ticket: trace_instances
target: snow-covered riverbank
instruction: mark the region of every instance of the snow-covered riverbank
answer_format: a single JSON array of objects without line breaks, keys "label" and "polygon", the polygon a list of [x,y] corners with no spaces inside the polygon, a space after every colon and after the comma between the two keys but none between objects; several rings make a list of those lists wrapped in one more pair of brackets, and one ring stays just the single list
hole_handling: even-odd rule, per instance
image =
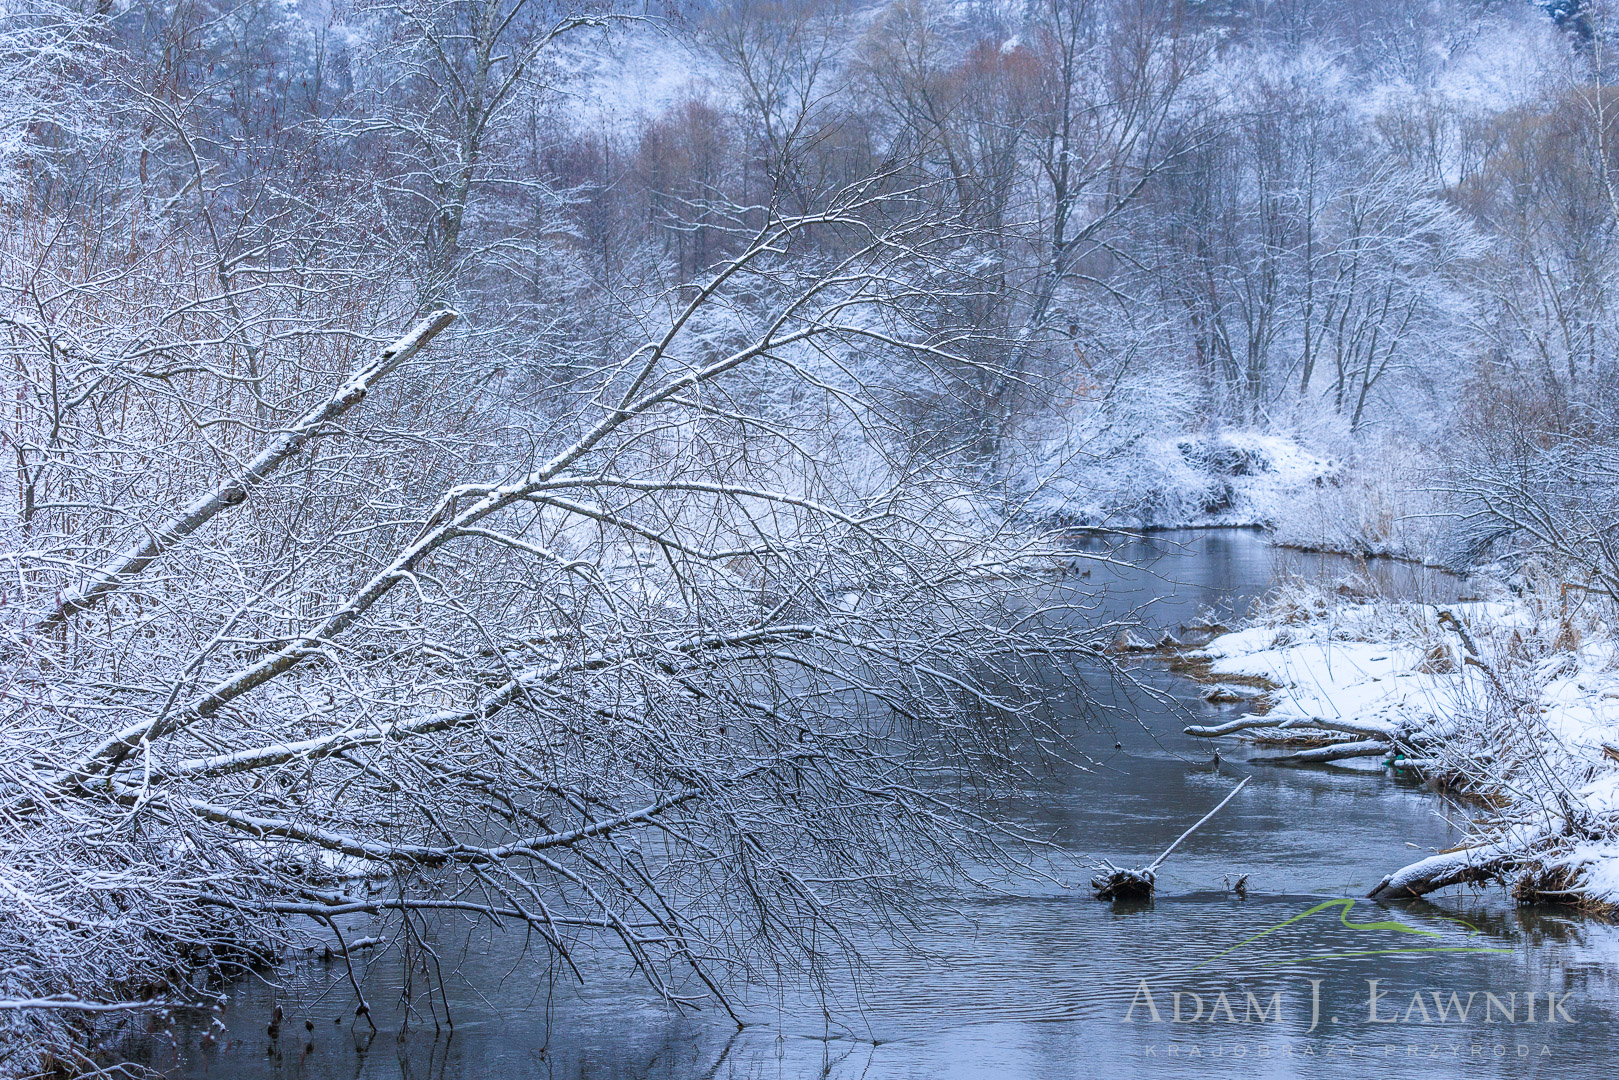
[{"label": "snow-covered riverbank", "polygon": [[[1194,670],[1209,679],[1214,700],[1237,699],[1230,721],[1188,729],[1193,735],[1245,738],[1277,752],[1271,759],[1411,770],[1443,789],[1466,797],[1461,812],[1473,822],[1466,846],[1396,869],[1373,893],[1380,896],[1418,895],[1459,882],[1500,881],[1519,898],[1619,907],[1619,649],[1602,605],[1579,589],[1543,590],[1512,598],[1440,606],[1348,597],[1315,586],[1295,585],[1276,594],[1247,629],[1221,635],[1190,657]],[[1256,686],[1266,693],[1240,701]]]},{"label": "snow-covered riverbank", "polygon": [[1333,456],[1316,443],[1296,435],[1233,428],[1212,432],[1170,431],[1133,440],[1106,453],[1080,453],[1061,440],[1043,449],[1040,462],[1013,486],[1022,488],[1023,510],[1034,519],[1067,527],[1133,530],[1227,527],[1260,528],[1283,546],[1357,556],[1388,556],[1432,564],[1458,562],[1458,544],[1450,532],[1455,523],[1438,514],[1425,474],[1430,465],[1421,449],[1409,447],[1392,436],[1364,446],[1347,460]]},{"label": "snow-covered riverbank", "polygon": [[1109,455],[1076,455],[1066,445],[1047,450],[1046,458],[1062,460],[1063,466],[1039,469],[1040,487],[1030,496],[1029,508],[1034,514],[1069,525],[1135,529],[1225,526],[1271,527],[1283,516],[1283,509],[1316,488],[1338,482],[1340,465],[1291,438],[1246,430],[1229,430],[1211,434],[1169,433],[1137,440]]}]

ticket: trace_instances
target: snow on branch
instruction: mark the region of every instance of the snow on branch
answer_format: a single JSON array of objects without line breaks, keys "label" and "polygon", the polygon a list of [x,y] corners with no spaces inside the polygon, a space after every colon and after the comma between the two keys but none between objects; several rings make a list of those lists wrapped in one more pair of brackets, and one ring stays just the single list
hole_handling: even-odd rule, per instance
[{"label": "snow on branch", "polygon": [[78,613],[87,610],[140,575],[153,562],[222,512],[245,501],[253,490],[328,426],[358,405],[380,380],[416,355],[457,318],[456,311],[444,309],[425,317],[403,336],[380,351],[376,360],[347,379],[329,399],[300,417],[240,469],[166,522],[148,529],[145,538],[93,572],[85,585],[62,596],[56,609],[37,623],[33,632],[44,633]]}]

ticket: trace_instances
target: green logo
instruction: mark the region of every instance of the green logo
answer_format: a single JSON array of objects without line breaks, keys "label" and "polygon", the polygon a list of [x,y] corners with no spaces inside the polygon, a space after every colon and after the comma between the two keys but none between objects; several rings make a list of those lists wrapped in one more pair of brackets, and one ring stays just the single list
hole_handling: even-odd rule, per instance
[{"label": "green logo", "polygon": [[[1333,908],[1339,909],[1339,921],[1342,926],[1352,931],[1387,932],[1443,941],[1447,935],[1438,930],[1415,927],[1399,921],[1355,922],[1349,918],[1350,909],[1358,902],[1350,897],[1323,901],[1290,918],[1276,924],[1218,953],[1195,966],[1195,970],[1229,955],[1287,927]],[[1319,960],[1371,956],[1434,953],[1511,953],[1511,948],[1455,944],[1433,944],[1419,945],[1414,943],[1406,946],[1358,949],[1271,961],[1261,965],[1267,967],[1306,963]],[[1469,937],[1478,936],[1482,931],[1464,920],[1448,916],[1435,916],[1440,920],[1462,927]]]}]

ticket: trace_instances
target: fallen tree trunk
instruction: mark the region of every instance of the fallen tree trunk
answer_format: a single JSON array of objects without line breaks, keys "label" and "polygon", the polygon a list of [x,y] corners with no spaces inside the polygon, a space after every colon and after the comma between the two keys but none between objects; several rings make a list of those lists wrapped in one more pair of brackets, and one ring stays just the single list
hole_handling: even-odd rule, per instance
[{"label": "fallen tree trunk", "polygon": [[1323,763],[1354,758],[1380,756],[1391,752],[1395,749],[1392,743],[1379,740],[1349,740],[1300,750],[1277,757],[1259,758],[1253,760],[1271,763]]},{"label": "fallen tree trunk", "polygon": [[1367,895],[1370,899],[1383,900],[1418,897],[1448,886],[1463,883],[1483,883],[1497,876],[1516,861],[1512,853],[1497,844],[1437,854],[1410,864],[1384,877]]},{"label": "fallen tree trunk", "polygon": [[1268,715],[1246,714],[1217,725],[1192,725],[1184,728],[1183,732],[1194,737],[1215,738],[1250,730],[1271,729],[1282,731],[1317,730],[1344,733],[1370,739],[1392,740],[1399,735],[1394,725],[1378,720],[1358,720],[1353,718],[1293,717],[1276,718]]}]

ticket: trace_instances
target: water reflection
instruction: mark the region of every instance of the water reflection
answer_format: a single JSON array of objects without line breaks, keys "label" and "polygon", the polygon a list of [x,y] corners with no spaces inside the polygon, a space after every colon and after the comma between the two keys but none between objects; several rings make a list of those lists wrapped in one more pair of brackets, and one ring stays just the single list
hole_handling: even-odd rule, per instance
[{"label": "water reflection", "polygon": [[[1360,896],[1395,864],[1452,845],[1459,835],[1444,815],[1466,815],[1413,783],[1344,768],[1278,769],[1247,764],[1239,752],[1214,765],[1208,745],[1179,734],[1186,711],[1211,714],[1185,681],[1148,666],[1138,689],[1109,684],[1112,724],[1090,728],[1071,716],[1075,740],[1092,767],[1056,764],[1023,813],[1054,830],[1075,857],[1144,865],[1245,775],[1255,777],[1241,796],[1176,851],[1159,874],[1160,897],[1148,906],[1094,902],[1080,871],[1065,881],[1031,880],[1009,893],[956,896],[906,947],[874,942],[868,970],[846,974],[832,999],[759,988],[746,1003],[753,1024],[738,1033],[721,1013],[675,1014],[650,999],[625,971],[597,966],[584,986],[524,960],[523,941],[448,922],[438,929],[455,1028],[453,1038],[418,1009],[404,1038],[399,953],[368,958],[361,971],[381,1035],[357,1032],[344,967],[304,953],[276,973],[276,986],[259,980],[232,988],[227,1046],[200,1052],[196,1027],[136,1047],[146,1063],[178,1077],[439,1078],[810,1078],[1192,1076],[1312,1077],[1599,1076],[1619,1035],[1619,929],[1552,910],[1514,908],[1500,893],[1465,893],[1401,905],[1360,904],[1297,917],[1327,898]],[[1454,599],[1460,583],[1421,568],[1275,552],[1250,533],[1228,531],[1137,540],[1120,553],[1146,570],[1101,563],[1069,585],[1115,614],[1145,604],[1156,626],[1172,627],[1210,612],[1229,622],[1284,571],[1331,578],[1361,572],[1398,594]],[[275,1000],[285,1003],[287,1033],[271,1046],[263,1027]],[[1426,935],[1345,926],[1398,920]],[[1243,948],[1231,948],[1280,923],[1283,928]],[[1228,885],[1247,874],[1245,900]]]}]

